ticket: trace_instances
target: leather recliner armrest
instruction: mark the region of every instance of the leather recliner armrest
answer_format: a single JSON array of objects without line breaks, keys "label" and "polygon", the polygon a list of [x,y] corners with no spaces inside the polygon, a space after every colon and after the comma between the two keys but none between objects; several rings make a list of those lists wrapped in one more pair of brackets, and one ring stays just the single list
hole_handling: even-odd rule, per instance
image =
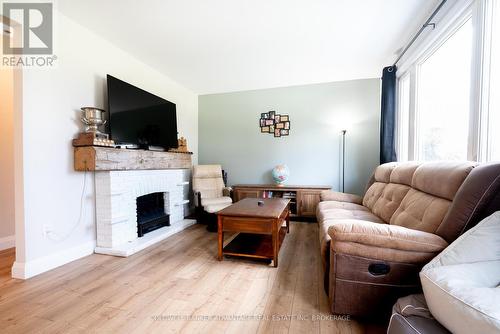
[{"label": "leather recliner armrest", "polygon": [[353,203],[361,205],[362,203],[362,199],[360,196],[352,194],[337,192],[329,190],[323,190],[320,195],[321,201],[333,201],[344,202]]},{"label": "leather recliner armrest", "polygon": [[405,251],[427,253],[437,253],[449,245],[444,239],[437,235],[430,233],[411,229],[396,225],[380,224],[358,220],[349,220],[341,220],[329,228],[328,233],[332,239],[332,246],[336,242],[354,243],[374,247]]}]

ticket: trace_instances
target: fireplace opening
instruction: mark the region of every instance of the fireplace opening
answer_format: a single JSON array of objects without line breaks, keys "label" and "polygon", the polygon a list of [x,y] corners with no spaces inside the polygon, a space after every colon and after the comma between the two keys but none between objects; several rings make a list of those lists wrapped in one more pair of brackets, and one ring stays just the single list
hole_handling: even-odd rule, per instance
[{"label": "fireplace opening", "polygon": [[145,234],[165,226],[170,226],[169,216],[166,212],[165,205],[165,193],[157,192],[138,197],[136,200],[137,208],[137,225],[138,237],[141,237]]}]

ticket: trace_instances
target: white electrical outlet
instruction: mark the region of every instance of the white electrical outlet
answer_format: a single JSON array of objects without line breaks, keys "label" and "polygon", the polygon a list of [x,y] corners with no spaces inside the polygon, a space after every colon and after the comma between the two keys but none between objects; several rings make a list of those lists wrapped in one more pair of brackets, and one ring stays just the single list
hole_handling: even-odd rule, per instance
[{"label": "white electrical outlet", "polygon": [[45,224],[42,227],[43,235],[44,237],[48,237],[49,233],[52,232],[52,228],[49,225]]}]

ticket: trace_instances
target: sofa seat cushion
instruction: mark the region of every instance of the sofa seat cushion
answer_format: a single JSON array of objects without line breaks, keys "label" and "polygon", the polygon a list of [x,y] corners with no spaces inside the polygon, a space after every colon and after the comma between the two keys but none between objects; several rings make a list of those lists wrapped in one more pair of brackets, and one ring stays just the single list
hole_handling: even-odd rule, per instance
[{"label": "sofa seat cushion", "polygon": [[202,198],[201,201],[201,205],[206,209],[205,207],[208,206],[215,205],[230,204],[232,203],[232,199],[229,197],[219,197],[215,198]]},{"label": "sofa seat cushion", "polygon": [[349,203],[362,204],[362,199],[360,196],[352,194],[337,192],[329,190],[324,190],[326,191],[322,191],[320,197],[322,202],[323,201],[331,201],[344,202]]},{"label": "sofa seat cushion", "polygon": [[323,201],[319,203],[318,204],[318,209],[319,211],[332,209],[339,209],[358,210],[369,211],[369,209],[361,205],[353,203],[348,202],[334,201]]},{"label": "sofa seat cushion", "polygon": [[[322,221],[328,219],[343,218],[364,217],[370,220],[374,216],[369,209],[361,205],[352,203],[335,201],[328,201],[324,202],[319,202],[317,209],[317,214],[316,214],[318,221]],[[365,213],[369,213],[368,217]],[[377,219],[376,215],[373,219]]]},{"label": "sofa seat cushion", "polygon": [[425,297],[431,312],[436,319],[452,332],[457,333],[489,333],[500,332],[500,212],[496,212],[460,237],[422,269],[420,276]]},{"label": "sofa seat cushion", "polygon": [[373,222],[378,223],[386,223],[374,214],[364,207],[360,206],[356,207],[352,207],[353,206],[358,206],[355,204],[346,203],[351,205],[351,207],[345,207],[323,209],[318,211],[317,215],[318,221],[332,220],[343,219],[353,219],[364,220]]},{"label": "sofa seat cushion", "polygon": [[331,239],[331,246],[333,251],[340,253],[366,257],[381,260],[411,263],[423,263],[433,258],[435,254],[443,249],[447,246],[447,242],[439,236],[429,233],[409,229],[402,227],[355,220],[345,220],[329,226],[328,233]]}]

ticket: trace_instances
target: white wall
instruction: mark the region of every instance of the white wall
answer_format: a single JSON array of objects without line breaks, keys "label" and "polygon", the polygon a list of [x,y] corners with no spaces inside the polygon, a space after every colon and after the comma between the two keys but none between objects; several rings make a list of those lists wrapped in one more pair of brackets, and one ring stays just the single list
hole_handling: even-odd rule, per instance
[{"label": "white wall", "polygon": [[[105,78],[108,73],[177,104],[177,112],[179,135],[187,137],[189,149],[194,152],[193,163],[197,162],[198,125],[197,96],[147,65],[59,13],[57,13],[56,48],[55,53],[58,57],[57,68],[38,70],[28,69],[23,72],[23,128],[24,198],[25,254],[17,257],[12,276],[26,278],[94,252],[95,239],[94,175],[88,172],[82,219],[79,224],[81,194],[84,183],[84,173],[73,171],[73,151],[71,141],[81,129],[79,118],[79,108],[83,106],[106,107],[106,91]],[[51,239],[44,236],[44,224],[55,232]]]},{"label": "white wall", "polygon": [[[14,199],[14,108],[14,71],[9,68],[0,68],[0,250],[12,247],[14,246],[15,222]],[[0,44],[4,35],[0,34]]]}]

